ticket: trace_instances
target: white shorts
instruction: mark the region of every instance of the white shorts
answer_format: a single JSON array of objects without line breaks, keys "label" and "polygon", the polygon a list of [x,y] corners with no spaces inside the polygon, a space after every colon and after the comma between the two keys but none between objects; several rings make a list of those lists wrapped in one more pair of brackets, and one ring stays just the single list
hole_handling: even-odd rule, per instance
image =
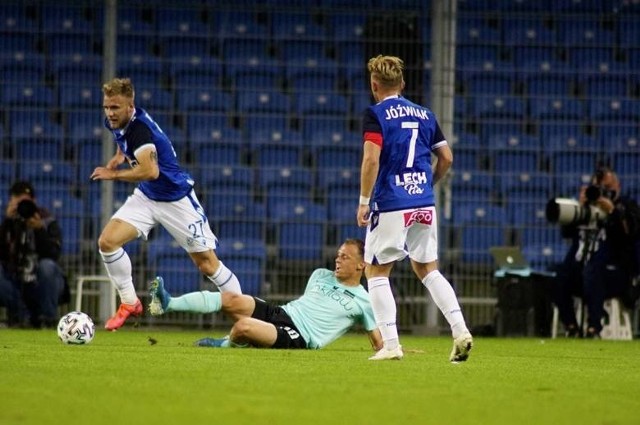
[{"label": "white shorts", "polygon": [[158,224],[162,225],[187,252],[201,252],[215,249],[217,241],[209,225],[208,220],[193,190],[186,196],[179,200],[171,202],[154,201],[149,198],[137,188],[136,188],[123,205],[113,214],[112,219],[119,219],[132,225],[138,230],[138,236],[147,239],[150,230]]},{"label": "white shorts", "polygon": [[365,261],[369,264],[377,264],[381,265],[404,259],[408,255],[413,260],[420,263],[429,263],[438,259],[437,250],[438,245],[437,236],[437,217],[435,207],[424,207],[388,212],[372,212],[371,221],[367,229],[365,244]]}]

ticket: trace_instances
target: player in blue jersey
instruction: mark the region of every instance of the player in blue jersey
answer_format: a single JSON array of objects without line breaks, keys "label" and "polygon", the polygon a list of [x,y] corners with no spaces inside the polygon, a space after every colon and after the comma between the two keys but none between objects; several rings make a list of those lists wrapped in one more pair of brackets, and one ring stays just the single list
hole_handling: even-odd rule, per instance
[{"label": "player in blue jersey", "polygon": [[[358,226],[367,226],[365,253],[366,268],[365,272],[376,321],[385,345],[370,360],[402,359],[403,355],[396,324],[396,304],[391,290],[389,277],[395,262],[409,256],[413,270],[425,286],[451,326],[454,344],[449,360],[457,362],[466,360],[473,343],[452,286],[438,270],[437,259],[437,219],[433,186],[446,174],[452,163],[453,155],[432,111],[400,96],[404,87],[403,62],[400,58],[380,55],[369,60],[370,86],[376,104],[368,107],[363,116],[363,137],[364,141],[359,204],[357,215]],[[437,161],[432,169],[431,154],[436,155]]]},{"label": "player in blue jersey", "polygon": [[316,269],[309,277],[305,291],[301,297],[282,306],[271,305],[260,299],[246,295],[202,291],[189,293],[175,298],[165,291],[162,277],[156,277],[152,282],[150,293],[152,299],[149,310],[154,316],[174,311],[183,311],[199,313],[223,312],[235,321],[229,336],[221,339],[207,338],[197,341],[196,345],[217,347],[250,346],[273,348],[300,348],[319,349],[338,339],[354,325],[360,323],[368,333],[371,344],[376,351],[382,348],[382,341],[374,319],[368,293],[360,283],[365,265],[363,255],[364,243],[356,239],[347,239],[339,248],[335,261],[334,271],[322,268]]},{"label": "player in blue jersey", "polygon": [[[205,275],[223,292],[241,293],[240,285],[236,277],[217,257],[214,251],[217,241],[209,226],[208,220],[193,190],[194,182],[190,175],[179,167],[175,151],[170,140],[146,111],[134,105],[134,86],[130,80],[115,78],[103,85],[103,108],[106,116],[105,126],[112,133],[117,146],[115,154],[104,167],[97,167],[89,177],[93,180],[116,180],[139,183],[137,187],[121,208],[114,214],[103,230],[98,242],[100,253],[111,281],[119,293],[121,304],[114,316],[107,320],[105,329],[115,330],[121,327],[130,315],[139,316],[144,310],[136,294],[132,277],[131,260],[122,245],[141,236],[146,239],[150,230],[158,224],[162,225],[187,252],[201,273]],[[126,161],[130,167],[119,168]]]}]

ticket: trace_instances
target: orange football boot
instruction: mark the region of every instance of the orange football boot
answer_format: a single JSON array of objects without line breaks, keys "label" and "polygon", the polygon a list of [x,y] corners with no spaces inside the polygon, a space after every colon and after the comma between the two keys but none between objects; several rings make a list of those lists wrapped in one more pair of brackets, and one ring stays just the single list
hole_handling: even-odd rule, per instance
[{"label": "orange football boot", "polygon": [[143,307],[141,301],[138,299],[134,305],[124,304],[120,304],[120,305],[115,315],[108,319],[105,324],[105,329],[112,331],[114,331],[123,326],[128,317],[132,315],[134,316],[138,316],[142,315],[143,311]]}]

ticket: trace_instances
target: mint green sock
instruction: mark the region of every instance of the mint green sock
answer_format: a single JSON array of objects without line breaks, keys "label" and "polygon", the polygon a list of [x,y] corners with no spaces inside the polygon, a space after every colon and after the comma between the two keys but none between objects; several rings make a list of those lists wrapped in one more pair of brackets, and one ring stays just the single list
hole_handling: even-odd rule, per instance
[{"label": "mint green sock", "polygon": [[178,297],[172,297],[169,302],[167,307],[167,311],[182,311],[198,313],[208,313],[220,311],[222,306],[221,292],[200,291],[196,292],[188,293]]}]

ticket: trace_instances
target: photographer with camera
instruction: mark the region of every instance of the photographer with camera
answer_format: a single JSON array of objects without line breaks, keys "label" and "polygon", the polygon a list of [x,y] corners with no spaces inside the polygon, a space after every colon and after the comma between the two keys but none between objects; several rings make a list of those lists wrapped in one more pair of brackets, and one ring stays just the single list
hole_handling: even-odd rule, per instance
[{"label": "photographer with camera", "polygon": [[36,204],[34,187],[28,182],[18,181],[12,185],[9,191],[10,196],[3,221],[0,225],[0,304],[7,308],[9,326],[23,326],[28,319],[30,325],[35,328],[55,326],[58,318],[57,309],[58,303],[68,296],[68,288],[61,268],[57,262],[61,253],[61,230],[55,218]]},{"label": "photographer with camera", "polygon": [[547,218],[562,225],[562,237],[571,238],[572,244],[563,262],[558,266],[556,281],[554,287],[554,301],[558,308],[560,320],[563,322],[567,337],[582,337],[582,330],[576,319],[573,300],[573,296],[581,296],[587,311],[587,330],[584,336],[588,338],[599,338],[602,327],[601,321],[605,313],[603,305],[605,300],[611,298],[619,298],[622,303],[631,308],[636,301],[630,296],[631,280],[638,271],[636,256],[636,242],[640,234],[640,209],[636,201],[620,194],[621,184],[615,172],[607,167],[601,167],[593,174],[590,186],[583,186],[580,191],[579,201],[558,198],[551,200],[547,206]]}]

